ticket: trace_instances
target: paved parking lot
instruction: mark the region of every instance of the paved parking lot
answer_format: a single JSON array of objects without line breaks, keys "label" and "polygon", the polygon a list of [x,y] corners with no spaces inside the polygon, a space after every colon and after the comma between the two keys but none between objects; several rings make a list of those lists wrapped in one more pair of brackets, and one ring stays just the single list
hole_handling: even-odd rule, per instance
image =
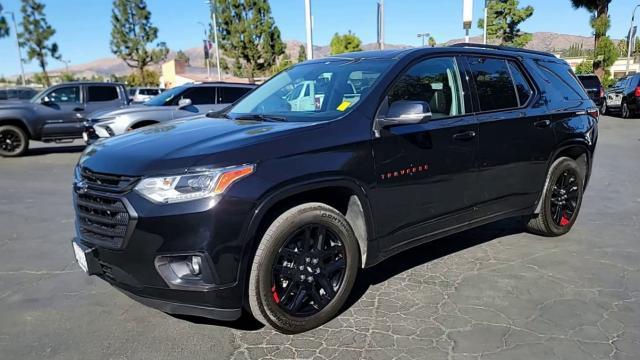
[{"label": "paved parking lot", "polygon": [[504,221],[433,242],[400,255],[360,274],[353,297],[342,315],[322,328],[295,337],[277,334],[246,318],[234,323],[220,323],[198,319],[173,317],[137,304],[97,278],[87,278],[74,263],[69,241],[73,234],[73,214],[70,199],[72,169],[82,146],[41,146],[22,159],[0,159],[0,359],[150,359],[249,358],[388,359],[640,359],[640,155],[640,121],[606,117],[601,120],[599,146],[591,183],[578,222],[570,234],[560,238],[544,238],[522,233],[516,221]]}]

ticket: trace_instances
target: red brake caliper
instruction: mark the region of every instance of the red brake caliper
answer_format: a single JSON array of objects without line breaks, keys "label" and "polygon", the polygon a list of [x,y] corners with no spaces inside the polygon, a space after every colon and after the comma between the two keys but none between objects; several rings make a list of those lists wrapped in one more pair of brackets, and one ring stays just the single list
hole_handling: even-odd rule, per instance
[{"label": "red brake caliper", "polygon": [[276,291],[276,289],[275,285],[273,285],[271,290],[273,295],[274,300],[276,303],[277,305],[280,301],[280,299]]},{"label": "red brake caliper", "polygon": [[569,218],[566,217],[566,213],[563,212],[562,218],[561,218],[560,222],[560,226],[567,226],[570,222]]}]

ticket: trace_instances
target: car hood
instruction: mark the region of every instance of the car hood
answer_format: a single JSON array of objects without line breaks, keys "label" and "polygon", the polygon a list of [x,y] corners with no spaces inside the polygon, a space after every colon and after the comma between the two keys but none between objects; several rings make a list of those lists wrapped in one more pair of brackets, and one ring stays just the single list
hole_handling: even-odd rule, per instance
[{"label": "car hood", "polygon": [[[255,144],[294,134],[301,128],[312,127],[318,123],[300,122],[268,122],[241,120],[219,119],[200,117],[195,119],[177,120],[142,128],[116,137],[100,140],[86,149],[80,159],[80,165],[96,172],[135,176],[179,172],[193,166],[227,166],[240,163],[257,161],[254,154],[252,159],[242,157],[242,149]],[[206,165],[201,161],[206,159]]]},{"label": "car hood", "polygon": [[90,118],[98,120],[106,118],[114,117],[122,115],[126,115],[132,113],[146,112],[153,111],[171,110],[171,107],[159,106],[148,106],[140,104],[134,104],[132,105],[124,105],[116,108],[112,108],[100,110],[94,112],[90,114]]},{"label": "car hood", "polygon": [[5,110],[26,109],[31,108],[35,105],[27,101],[10,100],[6,100],[4,101],[0,101],[0,111]]}]

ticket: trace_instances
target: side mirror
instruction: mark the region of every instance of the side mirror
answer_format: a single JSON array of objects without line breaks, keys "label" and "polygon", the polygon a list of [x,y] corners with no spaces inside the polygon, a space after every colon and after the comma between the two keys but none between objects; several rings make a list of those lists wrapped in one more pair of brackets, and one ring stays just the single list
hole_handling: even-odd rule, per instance
[{"label": "side mirror", "polygon": [[53,101],[47,96],[43,96],[45,97],[41,98],[41,104],[45,105],[49,105],[53,103]]},{"label": "side mirror", "polygon": [[178,108],[180,109],[188,107],[192,105],[192,103],[191,99],[187,98],[183,98],[179,100],[178,104]]},{"label": "side mirror", "polygon": [[432,116],[431,110],[429,104],[423,101],[414,101],[402,100],[392,103],[385,117],[379,118],[377,120],[379,128],[382,128],[397,125],[413,124],[422,123],[430,120]]}]

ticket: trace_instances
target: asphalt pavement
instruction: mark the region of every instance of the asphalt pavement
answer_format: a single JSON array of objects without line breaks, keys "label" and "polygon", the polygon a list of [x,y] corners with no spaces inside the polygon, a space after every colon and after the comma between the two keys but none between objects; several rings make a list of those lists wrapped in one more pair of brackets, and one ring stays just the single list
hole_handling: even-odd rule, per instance
[{"label": "asphalt pavement", "polygon": [[295,336],[282,335],[264,328],[248,317],[232,323],[171,316],[136,303],[97,278],[86,276],[74,262],[70,241],[73,235],[73,211],[71,201],[72,169],[83,147],[78,142],[64,146],[36,144],[25,158],[0,159],[0,359],[256,359],[260,358],[371,359],[640,359],[640,119],[601,118],[600,135],[592,178],[584,199],[579,219],[570,233],[560,238],[546,238],[523,233],[518,221],[506,220],[442,239],[405,252],[359,274],[354,293],[341,315],[321,328]]}]

